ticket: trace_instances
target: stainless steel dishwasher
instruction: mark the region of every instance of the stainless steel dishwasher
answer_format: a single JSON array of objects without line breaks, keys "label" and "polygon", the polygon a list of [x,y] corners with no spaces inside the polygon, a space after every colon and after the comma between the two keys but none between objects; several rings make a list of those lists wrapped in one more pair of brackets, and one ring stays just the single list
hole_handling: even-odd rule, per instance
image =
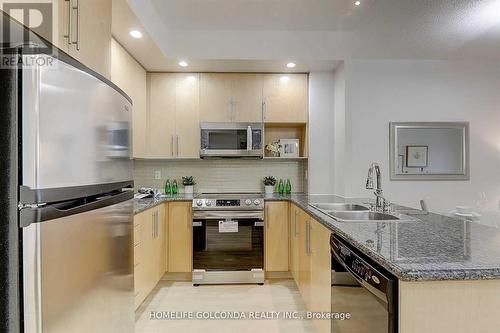
[{"label": "stainless steel dishwasher", "polygon": [[394,333],[398,332],[397,321],[397,303],[398,299],[397,286],[397,278],[369,259],[338,236],[332,234],[330,242],[332,257],[332,286],[331,290],[332,308],[332,313],[340,313],[349,314],[349,318],[342,319],[332,319],[331,333]]}]

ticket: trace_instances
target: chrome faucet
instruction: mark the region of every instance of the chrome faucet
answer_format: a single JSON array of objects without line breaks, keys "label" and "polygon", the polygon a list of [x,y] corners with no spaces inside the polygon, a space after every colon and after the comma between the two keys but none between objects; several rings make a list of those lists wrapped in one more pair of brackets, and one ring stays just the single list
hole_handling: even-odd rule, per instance
[{"label": "chrome faucet", "polygon": [[377,184],[376,189],[374,193],[376,198],[375,210],[385,212],[390,210],[390,202],[382,196],[382,188],[381,173],[379,165],[376,163],[372,163],[368,171],[368,175],[366,183],[366,189],[374,189],[374,183],[373,174],[375,170],[376,176],[376,180]]}]

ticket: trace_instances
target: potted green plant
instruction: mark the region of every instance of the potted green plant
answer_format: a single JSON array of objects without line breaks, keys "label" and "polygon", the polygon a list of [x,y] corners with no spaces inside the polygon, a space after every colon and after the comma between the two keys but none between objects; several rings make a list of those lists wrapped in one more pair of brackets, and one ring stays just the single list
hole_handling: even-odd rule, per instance
[{"label": "potted green plant", "polygon": [[274,186],[276,185],[276,178],[272,176],[266,176],[268,177],[264,177],[263,181],[265,188],[265,194],[273,194],[274,190]]},{"label": "potted green plant", "polygon": [[194,186],[196,183],[194,180],[193,176],[183,176],[182,178],[182,182],[185,188],[185,191],[183,191],[187,194],[193,194],[194,190]]}]

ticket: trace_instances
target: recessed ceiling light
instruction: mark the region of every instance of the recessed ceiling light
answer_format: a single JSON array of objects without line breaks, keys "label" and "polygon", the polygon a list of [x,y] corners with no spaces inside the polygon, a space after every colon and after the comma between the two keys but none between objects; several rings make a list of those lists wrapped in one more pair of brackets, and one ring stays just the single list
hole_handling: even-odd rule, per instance
[{"label": "recessed ceiling light", "polygon": [[142,34],[139,30],[131,30],[130,33],[131,36],[135,38],[142,38],[143,35]]},{"label": "recessed ceiling light", "polygon": [[356,6],[360,6],[361,2],[359,1],[355,1],[354,4]]},{"label": "recessed ceiling light", "polygon": [[285,65],[289,68],[293,68],[297,66],[296,65],[294,62],[290,62]]},{"label": "recessed ceiling light", "polygon": [[179,66],[183,67],[187,67],[188,65],[189,64],[185,61],[179,61]]}]

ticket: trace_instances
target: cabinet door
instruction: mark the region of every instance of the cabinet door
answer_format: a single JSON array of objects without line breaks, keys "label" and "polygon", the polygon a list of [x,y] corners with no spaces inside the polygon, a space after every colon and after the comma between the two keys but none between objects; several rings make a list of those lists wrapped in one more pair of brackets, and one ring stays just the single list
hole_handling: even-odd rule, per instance
[{"label": "cabinet door", "polygon": [[132,113],[133,119],[133,158],[143,158],[147,157],[147,147],[146,143],[147,131],[147,109],[146,72],[142,66],[133,58],[127,52],[117,41],[112,40],[111,59],[111,80],[129,95],[133,101],[133,109]]},{"label": "cabinet door", "polygon": [[231,98],[232,75],[223,73],[202,73],[200,79],[200,122],[231,122],[232,107]]},{"label": "cabinet door", "polygon": [[295,122],[303,123],[307,122],[308,98],[308,78],[307,74],[266,74],[264,77],[264,121],[280,123]]},{"label": "cabinet door", "polygon": [[265,255],[265,272],[271,272],[275,271],[282,272],[289,270],[288,265],[289,240],[288,235],[288,202],[270,202],[266,203],[265,212],[265,230],[264,237],[265,243],[264,247]]},{"label": "cabinet door", "polygon": [[290,258],[289,260],[290,270],[292,275],[296,282],[298,281],[299,261],[299,233],[301,229],[299,227],[299,217],[300,211],[293,203],[290,207],[290,217],[289,215],[290,222],[289,226],[290,232],[289,231],[290,243],[290,250],[289,254]]},{"label": "cabinet door", "polygon": [[[330,231],[315,220],[311,219],[311,253],[310,257],[311,263],[310,304],[310,310],[316,312],[331,312],[331,266],[330,241]],[[324,320],[315,320],[314,322],[318,333],[329,333],[331,330],[330,325],[330,321]]]},{"label": "cabinet door", "polygon": [[176,111],[175,128],[176,126],[175,149],[175,156],[181,158],[199,158],[200,142],[199,109],[199,74],[176,74],[176,100],[175,105]]},{"label": "cabinet door", "polygon": [[71,38],[73,43],[69,46],[69,54],[84,64],[105,77],[110,79],[111,43],[112,0],[72,0],[73,6],[79,8],[72,11],[72,34]]},{"label": "cabinet door", "polygon": [[304,211],[300,210],[298,227],[300,228],[299,237],[299,268],[298,272],[299,278],[298,277],[299,282],[298,285],[303,299],[308,309],[310,308],[310,282],[311,278],[310,247],[309,243],[310,239],[310,218]]},{"label": "cabinet door", "polygon": [[169,245],[168,256],[168,272],[183,272],[187,273],[192,271],[192,225],[191,202],[171,202],[169,205],[169,215],[168,219],[169,233],[168,247]]},{"label": "cabinet door", "polygon": [[231,95],[232,107],[232,122],[262,122],[263,94],[263,79],[261,74],[232,74],[232,91]]},{"label": "cabinet door", "polygon": [[175,114],[176,74],[166,73],[148,73],[148,89],[149,93],[148,100],[148,156],[152,158],[174,158],[175,131]]},{"label": "cabinet door", "polygon": [[135,308],[137,308],[142,302],[146,296],[145,277],[143,267],[143,260],[144,256],[143,249],[144,244],[143,239],[143,232],[144,222],[146,215],[142,214],[134,215],[134,257],[134,284]]},{"label": "cabinet door", "polygon": [[166,262],[165,255],[166,252],[165,249],[166,242],[165,237],[166,234],[165,229],[166,224],[165,223],[165,205],[164,204],[157,206],[157,217],[155,235],[155,257],[157,261],[156,268],[157,266],[157,282],[162,278],[166,271],[165,262]]}]

